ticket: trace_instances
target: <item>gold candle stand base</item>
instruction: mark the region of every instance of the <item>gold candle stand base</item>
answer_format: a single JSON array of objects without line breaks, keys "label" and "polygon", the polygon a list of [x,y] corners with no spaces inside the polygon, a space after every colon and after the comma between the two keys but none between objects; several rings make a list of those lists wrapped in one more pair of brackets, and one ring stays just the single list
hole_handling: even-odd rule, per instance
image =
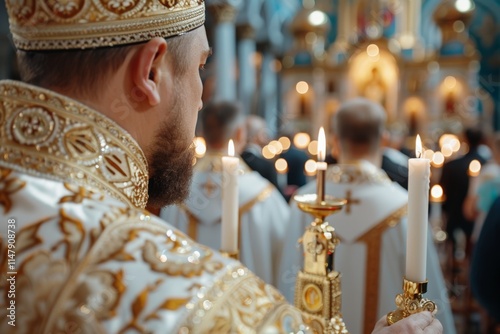
[{"label": "gold candle stand base", "polygon": [[229,252],[221,250],[219,252],[225,257],[237,260],[239,260],[239,251]]},{"label": "gold candle stand base", "polygon": [[388,313],[387,318],[387,323],[391,325],[402,319],[419,312],[428,311],[434,315],[437,311],[437,305],[432,301],[422,297],[422,296],[427,290],[427,281],[423,282],[413,282],[404,278],[403,281],[403,293],[396,296],[395,301],[397,308],[396,310]]},{"label": "gold candle stand base", "polygon": [[313,193],[308,195],[298,195],[293,198],[301,210],[312,215],[315,219],[307,228],[301,240],[304,251],[304,268],[297,275],[295,295],[295,306],[303,312],[307,324],[315,334],[346,334],[348,331],[343,321],[341,311],[341,294],[340,273],[334,270],[333,261],[334,252],[339,240],[335,233],[335,229],[325,221],[326,217],[341,210],[347,201],[326,196],[322,201]]},{"label": "gold candle stand base", "polygon": [[295,298],[295,306],[306,313],[307,324],[315,334],[346,334],[348,331],[341,315],[341,298],[340,275],[337,271],[330,272],[327,276],[323,276],[309,273],[300,270],[297,275]]}]

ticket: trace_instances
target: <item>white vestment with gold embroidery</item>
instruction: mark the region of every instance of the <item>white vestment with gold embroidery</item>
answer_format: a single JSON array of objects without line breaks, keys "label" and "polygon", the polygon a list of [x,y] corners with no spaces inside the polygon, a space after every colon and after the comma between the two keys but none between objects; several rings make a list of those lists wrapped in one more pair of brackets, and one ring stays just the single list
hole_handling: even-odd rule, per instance
[{"label": "white vestment with gold embroidery", "polygon": [[[371,333],[374,324],[380,317],[396,308],[394,299],[402,290],[403,277],[405,272],[406,234],[406,219],[407,191],[395,183],[391,182],[383,171],[367,161],[362,161],[354,165],[339,165],[329,166],[326,175],[325,194],[349,200],[342,210],[326,219],[335,229],[340,242],[335,251],[334,262],[334,270],[341,272],[342,314],[348,330],[352,333]],[[281,281],[279,288],[289,301],[293,303],[296,272],[303,267],[302,245],[298,245],[297,240],[302,237],[306,227],[312,222],[313,218],[299,209],[293,200],[291,204],[291,224],[283,254],[282,265],[285,279]],[[428,291],[424,296],[438,303],[439,311],[437,316],[442,323],[446,333],[455,333],[454,325],[443,277],[437,253],[429,237],[427,265]],[[299,189],[298,194],[316,193],[316,182],[312,181]]]},{"label": "white vestment with gold embroidery", "polygon": [[[258,173],[252,170],[240,159],[240,173],[238,178],[239,188],[238,198],[240,219],[239,226],[239,237],[240,261],[258,276],[268,283],[277,286],[280,276],[280,261],[284,240],[289,224],[289,206],[277,189]],[[221,154],[209,153],[197,162],[195,169],[189,197],[184,205],[167,207],[162,210],[160,216],[200,243],[215,249],[220,249],[221,237]]]},{"label": "white vestment with gold embroidery", "polygon": [[17,82],[3,81],[0,86],[0,219],[2,225],[0,265],[5,276],[0,283],[0,333],[188,333],[281,332],[300,328],[302,320],[300,312],[289,306],[276,289],[264,283],[238,262],[223,257],[217,252],[196,243],[168,224],[149,214],[144,208],[147,198],[147,170],[144,155],[131,136],[109,119],[81,104],[56,93]]}]

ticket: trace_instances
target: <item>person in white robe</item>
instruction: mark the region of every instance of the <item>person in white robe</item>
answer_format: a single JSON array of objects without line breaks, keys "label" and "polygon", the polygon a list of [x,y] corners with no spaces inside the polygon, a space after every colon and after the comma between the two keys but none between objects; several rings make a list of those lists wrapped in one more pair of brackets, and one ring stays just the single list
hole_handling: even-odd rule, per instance
[{"label": "person in white robe", "polygon": [[[145,210],[146,204],[156,208],[181,199],[188,193],[193,153],[191,149],[197,113],[201,106],[202,87],[199,72],[210,52],[204,26],[205,6],[202,0],[174,1],[149,0],[108,3],[84,0],[77,2],[6,2],[10,24],[23,81],[0,81],[0,265],[3,271],[0,286],[0,333],[274,333],[307,330],[304,315],[288,304],[277,290],[266,284],[239,263],[195,242],[173,227]],[[375,333],[417,332],[422,326],[439,331],[441,324],[427,313],[387,327],[381,318]]]},{"label": "person in white robe", "polygon": [[[222,188],[221,157],[225,154],[229,140],[233,139],[237,150],[241,150],[245,145],[245,125],[242,110],[238,104],[229,102],[221,102],[208,105],[201,113],[201,128],[207,147],[206,155],[199,159],[194,168],[194,174],[189,197],[183,204],[166,207],[161,210],[160,216],[200,243],[215,249],[220,249],[221,243]],[[238,239],[240,261],[258,276],[268,283],[276,286],[279,275],[279,263],[286,233],[289,223],[289,206],[276,188],[257,172],[252,170],[240,159],[238,182],[238,202],[239,206]]]},{"label": "person in white robe", "polygon": [[[341,272],[342,314],[347,327],[353,333],[370,333],[376,320],[396,308],[394,300],[397,294],[401,293],[405,266],[407,191],[395,182],[391,182],[387,175],[380,167],[382,154],[380,142],[386,119],[385,112],[381,106],[365,99],[356,99],[344,103],[334,116],[333,123],[334,140],[339,154],[339,164],[329,166],[326,173],[325,194],[348,200],[342,210],[326,219],[334,227],[340,242],[334,252],[334,270]],[[294,302],[294,287],[297,270],[303,267],[303,248],[298,242],[307,227],[313,220],[311,216],[301,211],[293,200],[291,204],[291,225],[287,235],[282,263],[284,275],[280,282],[279,288],[290,302]],[[437,316],[443,324],[445,333],[455,333],[455,329],[443,277],[435,248],[429,237],[427,268],[428,285],[429,289],[425,296],[437,303],[439,309]],[[297,194],[316,194],[316,182],[312,181],[298,190]]]}]

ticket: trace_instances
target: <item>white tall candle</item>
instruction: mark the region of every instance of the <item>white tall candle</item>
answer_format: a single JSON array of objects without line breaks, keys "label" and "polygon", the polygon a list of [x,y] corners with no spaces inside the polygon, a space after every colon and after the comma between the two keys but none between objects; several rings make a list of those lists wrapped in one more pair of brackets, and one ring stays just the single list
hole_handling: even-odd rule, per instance
[{"label": "white tall candle", "polygon": [[234,144],[232,140],[230,140],[228,146],[228,156],[223,156],[222,159],[223,172],[222,187],[222,201],[221,236],[221,250],[223,251],[232,253],[238,251],[238,212],[239,208],[238,201],[238,176],[239,158],[234,156]]},{"label": "white tall candle", "polygon": [[318,150],[317,159],[318,157],[317,166],[317,200],[324,201],[325,197],[324,188],[325,190],[325,176],[327,167],[327,163],[325,162],[326,150],[326,140],[324,131],[323,127],[321,127],[318,134]]},{"label": "white tall candle", "polygon": [[426,260],[427,240],[428,218],[428,200],[430,173],[430,160],[422,158],[422,144],[419,136],[417,134],[416,151],[417,158],[409,159],[409,173],[408,196],[408,220],[407,241],[406,264],[406,271],[405,275],[406,279],[415,282],[424,282],[426,279]]}]

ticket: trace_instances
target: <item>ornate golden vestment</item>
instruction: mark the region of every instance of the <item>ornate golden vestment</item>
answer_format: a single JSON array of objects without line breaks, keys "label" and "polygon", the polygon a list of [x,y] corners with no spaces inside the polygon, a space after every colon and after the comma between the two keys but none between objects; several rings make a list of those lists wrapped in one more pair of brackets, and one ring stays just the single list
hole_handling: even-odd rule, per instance
[{"label": "ornate golden vestment", "polygon": [[199,333],[282,332],[300,329],[302,320],[300,313],[288,305],[277,291],[264,283],[240,264],[194,242],[182,233],[144,210],[147,199],[147,166],[143,153],[133,138],[111,120],[75,101],[50,91],[13,81],[2,81],[0,85],[0,221],[2,225],[0,245],[0,262],[3,276],[0,282],[0,333],[19,333]]}]

